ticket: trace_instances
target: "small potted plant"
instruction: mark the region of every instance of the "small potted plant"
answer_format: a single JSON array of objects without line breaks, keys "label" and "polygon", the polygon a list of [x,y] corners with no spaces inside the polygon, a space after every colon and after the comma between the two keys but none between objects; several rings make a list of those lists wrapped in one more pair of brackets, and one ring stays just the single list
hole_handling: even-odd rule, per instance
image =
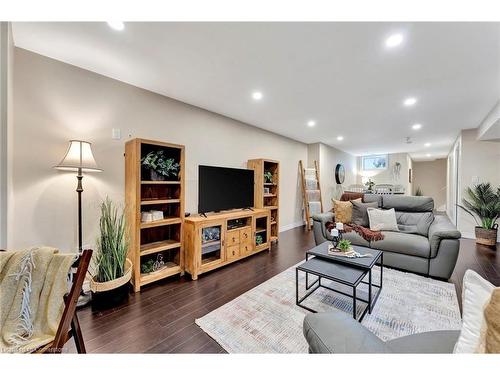
[{"label": "small potted plant", "polygon": [[264,177],[265,183],[272,183],[273,181],[273,176],[272,172],[268,171],[267,171],[265,172],[264,173]]},{"label": "small potted plant", "polygon": [[168,179],[174,180],[178,179],[180,167],[179,163],[176,163],[174,158],[167,158],[165,155],[163,150],[156,151],[151,151],[145,156],[141,160],[141,164],[143,168],[150,171],[150,179],[153,181],[162,181]]},{"label": "small potted plant", "polygon": [[373,192],[373,188],[375,184],[370,178],[365,184],[366,187],[367,185],[367,189],[369,193]]},{"label": "small potted plant", "polygon": [[495,246],[497,241],[498,224],[496,222],[500,216],[500,185],[495,192],[490,183],[482,183],[472,187],[468,187],[465,191],[466,198],[462,199],[463,205],[456,205],[473,217],[477,225],[475,228],[476,243],[489,246]]},{"label": "small potted plant", "polygon": [[351,250],[352,250],[352,245],[350,241],[346,239],[343,239],[339,241],[336,248],[342,252],[347,252]]},{"label": "small potted plant", "polygon": [[109,308],[123,302],[128,296],[129,287],[128,283],[131,279],[132,265],[131,261],[127,258],[128,246],[126,223],[123,210],[119,210],[108,197],[101,205],[101,217],[99,222],[100,230],[100,234],[97,240],[97,250],[94,262],[95,266],[91,276],[90,285],[92,293],[92,304],[95,309]]}]

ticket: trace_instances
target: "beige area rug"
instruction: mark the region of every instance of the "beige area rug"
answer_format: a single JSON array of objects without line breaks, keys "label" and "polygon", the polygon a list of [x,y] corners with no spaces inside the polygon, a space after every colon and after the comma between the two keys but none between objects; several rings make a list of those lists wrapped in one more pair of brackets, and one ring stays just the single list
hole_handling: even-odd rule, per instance
[{"label": "beige area rug", "polygon": [[[221,345],[228,353],[307,353],[308,347],[302,332],[303,317],[310,312],[295,305],[295,265],[281,273],[206,315],[196,320],[196,324]],[[455,288],[453,284],[391,269],[384,269],[383,277],[383,289],[371,314],[366,314],[361,323],[384,341],[415,333],[436,330],[461,329],[461,320]],[[302,303],[320,312],[340,310],[351,315],[352,299],[320,287]],[[300,296],[305,294],[305,275],[299,272]],[[364,283],[358,287],[358,296],[366,299],[367,293],[363,293]],[[373,272],[373,279],[377,284],[379,280],[378,266]],[[359,301],[357,309],[361,310],[366,305]],[[328,281],[323,279],[321,284],[328,285]],[[336,288],[339,284],[330,284]]]}]

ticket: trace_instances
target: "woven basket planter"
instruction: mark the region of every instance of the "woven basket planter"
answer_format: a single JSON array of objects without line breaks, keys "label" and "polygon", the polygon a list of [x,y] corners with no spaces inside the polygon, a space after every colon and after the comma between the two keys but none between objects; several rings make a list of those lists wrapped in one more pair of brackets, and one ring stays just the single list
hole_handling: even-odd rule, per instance
[{"label": "woven basket planter", "polygon": [[496,246],[497,239],[498,225],[496,223],[493,229],[485,229],[476,225],[475,229],[476,243],[479,244],[489,246]]},{"label": "woven basket planter", "polygon": [[92,278],[90,281],[90,287],[92,294],[92,308],[99,310],[109,308],[117,305],[123,302],[128,298],[129,288],[128,284],[132,275],[132,263],[127,257],[126,261],[124,274],[122,277],[106,282],[97,282]]}]

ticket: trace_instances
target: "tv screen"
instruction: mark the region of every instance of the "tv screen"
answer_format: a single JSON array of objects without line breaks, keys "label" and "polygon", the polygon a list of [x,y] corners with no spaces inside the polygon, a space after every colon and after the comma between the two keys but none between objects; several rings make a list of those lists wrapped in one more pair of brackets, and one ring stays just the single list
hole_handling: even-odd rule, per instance
[{"label": "tv screen", "polygon": [[214,211],[253,207],[254,203],[254,170],[207,166],[199,165],[199,184],[198,213],[204,213]]}]

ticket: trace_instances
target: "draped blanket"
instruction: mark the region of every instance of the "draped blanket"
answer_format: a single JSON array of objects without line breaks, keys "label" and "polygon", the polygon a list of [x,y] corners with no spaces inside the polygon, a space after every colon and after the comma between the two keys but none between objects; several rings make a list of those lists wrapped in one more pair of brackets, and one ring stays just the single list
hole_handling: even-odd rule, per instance
[{"label": "draped blanket", "polygon": [[[354,231],[367,241],[374,241],[383,240],[385,235],[380,231],[374,231],[362,226],[356,224],[350,223],[352,224],[344,224],[344,231],[348,233],[349,232]],[[327,222],[325,225],[326,229],[329,231],[335,227],[335,223],[331,222]]]},{"label": "draped blanket", "polygon": [[48,344],[54,339],[64,308],[63,296],[68,292],[68,273],[75,258],[75,254],[58,254],[58,249],[47,247],[39,247],[21,251],[0,252],[0,353],[8,353],[31,352],[44,345]]}]

